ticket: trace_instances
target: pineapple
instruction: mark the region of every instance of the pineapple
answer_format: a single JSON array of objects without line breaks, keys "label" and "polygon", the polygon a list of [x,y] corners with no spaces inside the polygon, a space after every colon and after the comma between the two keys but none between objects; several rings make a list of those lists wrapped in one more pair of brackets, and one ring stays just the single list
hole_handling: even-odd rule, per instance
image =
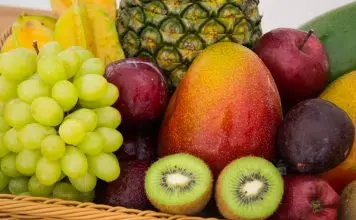
[{"label": "pineapple", "polygon": [[166,73],[166,77],[172,90],[176,88],[194,59],[200,52],[208,46],[220,41],[231,41],[251,47],[262,34],[261,27],[261,17],[258,10],[259,0],[122,0],[118,12],[117,26],[120,37],[120,40],[127,57],[147,57],[153,60]]}]

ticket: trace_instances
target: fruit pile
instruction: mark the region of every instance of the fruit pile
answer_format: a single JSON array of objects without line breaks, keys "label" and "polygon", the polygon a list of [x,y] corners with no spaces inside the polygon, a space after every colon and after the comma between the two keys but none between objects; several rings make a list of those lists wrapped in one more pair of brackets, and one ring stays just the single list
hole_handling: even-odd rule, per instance
[{"label": "fruit pile", "polygon": [[356,161],[356,102],[355,98],[356,68],[354,23],[348,20],[356,14],[356,3],[349,4],[310,21],[298,29],[281,28],[262,34],[257,1],[179,1],[164,1],[122,0],[117,14],[115,0],[51,0],[53,11],[58,19],[32,15],[21,15],[13,26],[12,34],[4,44],[0,58],[0,189],[3,193],[60,198],[145,210],[150,209],[172,214],[235,219],[316,220],[355,219]]}]

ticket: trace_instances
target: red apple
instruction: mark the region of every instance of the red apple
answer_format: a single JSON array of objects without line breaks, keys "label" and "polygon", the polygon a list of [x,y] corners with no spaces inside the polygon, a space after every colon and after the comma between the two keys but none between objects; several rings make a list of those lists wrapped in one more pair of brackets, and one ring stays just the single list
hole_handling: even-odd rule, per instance
[{"label": "red apple", "polygon": [[271,31],[262,36],[262,37],[255,47],[255,51],[264,62],[271,72],[274,78],[280,93],[283,104],[288,108],[304,100],[317,97],[323,90],[327,84],[328,80],[329,62],[326,50],[320,40],[314,35],[312,31],[308,33],[300,30],[285,28],[279,28]]},{"label": "red apple", "polygon": [[290,176],[284,177],[285,189],[283,200],[278,210],[272,218],[274,220],[337,220],[337,214],[340,201],[340,197],[327,182],[319,177],[313,176],[302,175],[300,176]]},{"label": "red apple", "polygon": [[119,110],[122,116],[122,124],[121,128],[125,130],[135,130],[144,127],[149,127],[161,119],[166,109],[168,101],[168,88],[164,76],[158,67],[147,59],[139,58],[129,58],[109,64],[106,69],[105,77],[107,78],[109,82],[117,86],[120,92],[120,96],[114,106]]}]

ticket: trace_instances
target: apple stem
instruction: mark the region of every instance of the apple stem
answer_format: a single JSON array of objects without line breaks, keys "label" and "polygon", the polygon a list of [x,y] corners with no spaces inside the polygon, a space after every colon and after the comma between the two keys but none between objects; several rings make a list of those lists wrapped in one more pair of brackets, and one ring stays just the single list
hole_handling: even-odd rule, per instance
[{"label": "apple stem", "polygon": [[322,210],[322,205],[320,201],[319,200],[315,200],[313,201],[312,202],[312,208],[314,213],[320,213]]},{"label": "apple stem", "polygon": [[38,42],[37,41],[33,41],[33,46],[37,54],[39,54]]},{"label": "apple stem", "polygon": [[310,29],[312,30],[309,30],[307,35],[300,46],[299,45],[299,50],[302,50],[304,46],[311,36],[313,35],[314,31],[315,30]]}]

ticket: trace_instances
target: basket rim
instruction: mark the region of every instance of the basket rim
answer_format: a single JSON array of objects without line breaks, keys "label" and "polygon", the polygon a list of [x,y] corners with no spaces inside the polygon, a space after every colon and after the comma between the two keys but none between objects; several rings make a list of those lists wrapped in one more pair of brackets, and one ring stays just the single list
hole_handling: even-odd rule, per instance
[{"label": "basket rim", "polygon": [[106,205],[87,202],[82,202],[40,197],[24,196],[20,196],[9,194],[0,194],[0,216],[12,217],[16,216],[16,219],[47,219],[51,218],[58,219],[83,220],[95,220],[99,219],[106,220],[127,220],[125,219],[138,220],[167,219],[172,220],[219,220],[216,218],[207,218],[191,216],[167,214],[150,210],[145,210],[145,211],[117,206],[117,207]]}]

